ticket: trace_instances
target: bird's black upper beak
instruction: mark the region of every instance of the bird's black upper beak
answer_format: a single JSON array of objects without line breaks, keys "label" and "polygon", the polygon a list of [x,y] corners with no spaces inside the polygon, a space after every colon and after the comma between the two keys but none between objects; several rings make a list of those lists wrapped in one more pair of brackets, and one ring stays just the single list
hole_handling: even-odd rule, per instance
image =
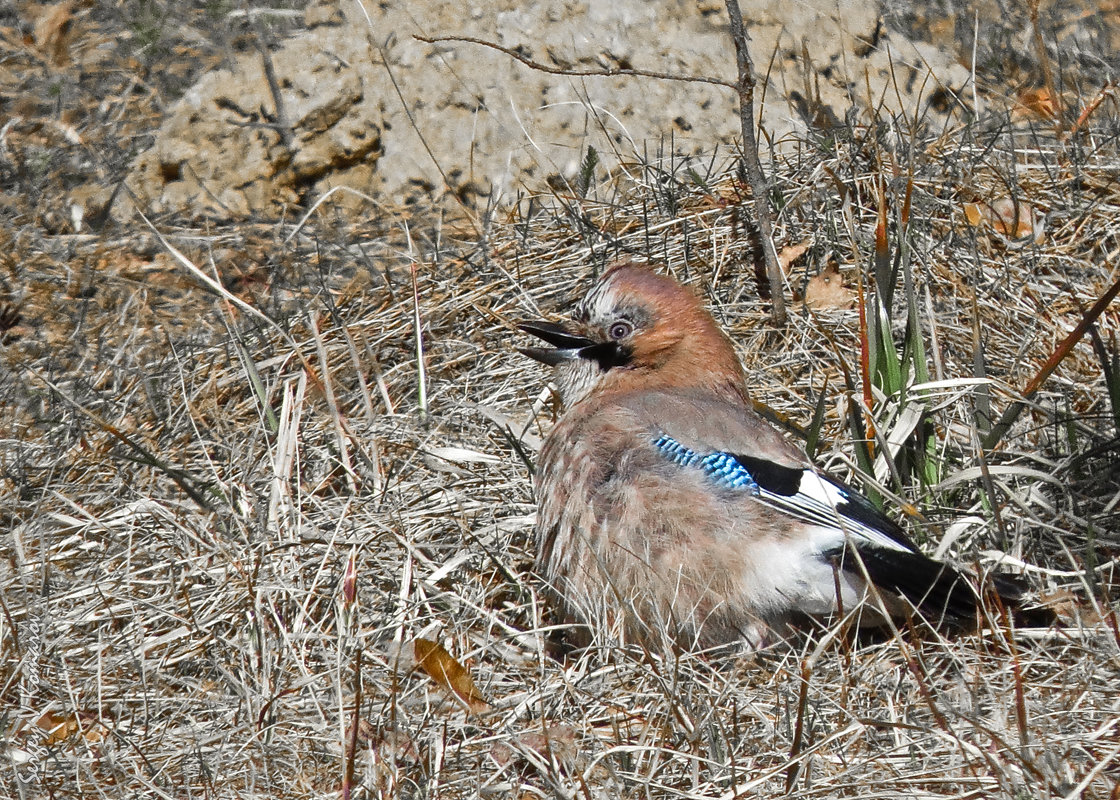
[{"label": "bird's black upper beak", "polygon": [[519,329],[541,339],[555,347],[551,348],[518,348],[519,352],[549,366],[555,366],[566,361],[580,357],[583,350],[596,345],[593,340],[571,333],[562,325],[541,321],[519,324]]},{"label": "bird's black upper beak", "polygon": [[613,341],[600,342],[572,333],[562,325],[541,321],[518,325],[521,330],[538,337],[553,345],[553,349],[543,348],[517,348],[521,353],[550,366],[556,366],[575,359],[581,359],[596,363],[602,371],[631,364],[632,352],[630,348]]}]

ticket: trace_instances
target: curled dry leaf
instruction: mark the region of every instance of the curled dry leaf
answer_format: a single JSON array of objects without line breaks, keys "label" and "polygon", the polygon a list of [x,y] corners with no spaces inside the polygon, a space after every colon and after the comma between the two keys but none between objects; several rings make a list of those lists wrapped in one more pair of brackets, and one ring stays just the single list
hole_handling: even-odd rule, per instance
[{"label": "curled dry leaf", "polygon": [[63,67],[70,63],[70,47],[73,34],[73,23],[74,13],[72,0],[65,1],[46,8],[36,23],[34,31],[35,42],[53,67]]},{"label": "curled dry leaf", "polygon": [[414,764],[420,761],[419,747],[407,732],[393,728],[382,728],[365,718],[358,720],[356,732],[351,722],[347,726],[343,743],[348,755],[351,742],[355,744],[357,751],[372,751],[380,760],[394,760]]},{"label": "curled dry leaf", "polygon": [[1008,197],[1004,197],[985,204],[969,203],[965,204],[965,213],[967,221],[974,227],[988,226],[995,233],[1012,240],[1031,238],[1038,242],[1042,242],[1045,226],[1045,216],[1029,203]]},{"label": "curled dry leaf", "polygon": [[[410,781],[409,775],[413,773],[421,760],[420,752],[414,740],[405,732],[391,728],[375,730],[372,723],[362,719],[357,734],[357,747],[369,756],[369,761],[365,762],[363,782],[370,791],[363,793],[355,792],[349,796],[402,797],[401,787]],[[348,730],[346,744],[348,748],[352,731]]]},{"label": "curled dry leaf", "polygon": [[808,307],[816,309],[848,309],[853,307],[855,302],[855,294],[844,285],[838,265],[833,262],[826,265],[820,273],[808,280],[803,300]]},{"label": "curled dry leaf", "polygon": [[807,239],[798,244],[783,246],[778,255],[778,260],[784,274],[788,276],[792,268],[807,251],[810,245],[810,240]]},{"label": "curled dry leaf", "polygon": [[573,764],[578,754],[577,742],[578,738],[577,731],[572,726],[565,724],[545,724],[540,731],[525,732],[518,735],[510,742],[497,742],[491,749],[491,755],[500,766],[504,766],[512,761],[517,755],[517,751],[531,751],[539,754],[546,759],[554,758],[558,763],[569,766]]},{"label": "curled dry leaf", "polygon": [[374,738],[370,743],[375,749],[381,758],[391,758],[411,764],[419,763],[421,759],[419,749],[415,741],[407,732],[396,729],[388,729],[381,731],[380,736]]},{"label": "curled dry leaf", "polygon": [[1045,88],[1026,90],[1021,92],[1018,98],[1018,108],[1023,116],[1034,116],[1045,119],[1055,119],[1058,114],[1058,102],[1052,93]]},{"label": "curled dry leaf", "polygon": [[99,742],[103,737],[103,732],[100,728],[96,715],[88,711],[66,712],[47,711],[39,717],[35,726],[48,734],[44,744],[50,746],[66,740],[80,731],[88,742]]},{"label": "curled dry leaf", "polygon": [[352,721],[346,726],[343,743],[347,753],[349,755],[352,741],[358,750],[363,750],[372,746],[376,739],[377,733],[373,725],[369,720],[362,718],[357,721],[357,730],[354,729],[354,725]]},{"label": "curled dry leaf", "polygon": [[435,683],[448,690],[473,713],[480,713],[491,708],[476,687],[467,668],[460,663],[439,643],[418,637],[411,645],[416,666],[423,670]]},{"label": "curled dry leaf", "polygon": [[1090,628],[1108,624],[1108,619],[1102,619],[1095,609],[1081,600],[1076,593],[1067,589],[1061,589],[1050,592],[1040,593],[1037,598],[1038,605],[1052,611],[1062,625],[1073,627],[1083,626]]}]

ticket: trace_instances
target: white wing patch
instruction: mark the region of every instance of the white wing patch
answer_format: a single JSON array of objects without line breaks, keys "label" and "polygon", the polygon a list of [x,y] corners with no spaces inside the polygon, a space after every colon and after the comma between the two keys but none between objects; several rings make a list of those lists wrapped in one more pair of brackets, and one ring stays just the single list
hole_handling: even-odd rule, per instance
[{"label": "white wing patch", "polygon": [[811,468],[803,470],[797,494],[789,497],[762,490],[762,498],[791,515],[840,532],[850,536],[858,537],[877,547],[906,552],[913,551],[883,532],[845,513],[843,507],[853,503],[850,491],[822,476]]},{"label": "white wing patch", "polygon": [[[697,453],[664,433],[653,439],[654,446],[667,458],[685,468],[701,470],[717,485],[730,489],[738,489],[789,516],[814,526],[824,535],[817,545],[823,550],[841,546],[853,536],[877,547],[905,552],[912,550],[884,532],[846,512],[859,506],[862,498],[856,499],[850,490],[808,468],[800,471],[796,492],[788,494],[773,491],[732,454],[723,452]],[[796,471],[779,466],[779,470]]]}]

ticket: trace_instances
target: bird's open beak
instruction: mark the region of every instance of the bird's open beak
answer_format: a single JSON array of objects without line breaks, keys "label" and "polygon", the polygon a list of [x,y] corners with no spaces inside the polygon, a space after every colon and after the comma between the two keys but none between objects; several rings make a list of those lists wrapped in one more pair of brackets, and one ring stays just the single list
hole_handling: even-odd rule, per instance
[{"label": "bird's open beak", "polygon": [[593,340],[573,334],[561,325],[542,321],[523,323],[518,326],[520,330],[537,337],[554,346],[553,348],[518,348],[519,352],[549,366],[554,366],[581,356],[581,351],[596,344]]}]

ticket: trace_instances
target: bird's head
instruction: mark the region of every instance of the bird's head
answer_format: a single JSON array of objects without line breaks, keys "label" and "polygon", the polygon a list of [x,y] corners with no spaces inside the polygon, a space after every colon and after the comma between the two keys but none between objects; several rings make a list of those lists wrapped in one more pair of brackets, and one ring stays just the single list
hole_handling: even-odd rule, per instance
[{"label": "bird's head", "polygon": [[697,297],[670,277],[656,273],[648,267],[625,262],[609,268],[576,307],[570,324],[560,325],[543,321],[521,324],[520,329],[549,343],[551,348],[520,348],[521,353],[555,368],[557,384],[566,408],[595,393],[638,390],[646,388],[692,388],[713,391],[746,401],[744,372],[731,344]]}]

